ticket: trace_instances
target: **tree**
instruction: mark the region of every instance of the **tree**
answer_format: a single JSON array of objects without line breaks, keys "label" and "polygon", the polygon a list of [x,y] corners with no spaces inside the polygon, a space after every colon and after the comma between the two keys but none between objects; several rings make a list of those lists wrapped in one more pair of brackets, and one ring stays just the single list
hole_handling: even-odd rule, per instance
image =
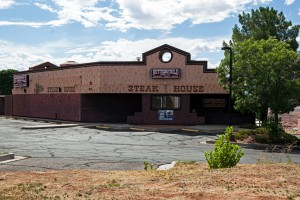
[{"label": "tree", "polygon": [[[278,124],[278,115],[293,110],[296,106],[300,104],[300,59],[299,54],[291,49],[289,44],[278,40],[274,38],[270,38],[267,40],[256,40],[251,38],[236,44],[234,50],[235,54],[233,76],[233,83],[232,88],[235,101],[235,109],[242,111],[251,111],[255,113],[264,113],[269,107],[274,115],[275,124]],[[223,75],[222,80],[224,85],[227,79]],[[220,68],[220,70],[225,68]]]},{"label": "tree", "polygon": [[296,51],[299,45],[296,39],[299,33],[300,25],[292,26],[291,21],[286,21],[283,13],[268,7],[264,8],[265,7],[261,7],[257,10],[251,10],[251,14],[243,12],[242,14],[239,14],[239,21],[241,25],[240,29],[236,24],[233,30],[232,41],[234,44],[243,41],[252,37],[256,40],[267,39],[271,37],[274,37],[279,40],[288,43],[293,50]]},{"label": "tree", "polygon": [[12,94],[13,82],[13,74],[17,72],[18,71],[13,69],[9,69],[7,70],[1,70],[0,73],[0,95],[8,95]]},{"label": "tree", "polygon": [[[238,53],[236,49],[239,44],[251,38],[252,38],[252,41],[261,40],[267,40],[270,38],[275,38],[280,41],[286,42],[289,46],[285,47],[296,51],[298,47],[298,43],[296,39],[298,37],[300,25],[292,26],[291,21],[286,21],[285,17],[283,13],[268,7],[261,7],[256,10],[251,9],[251,13],[244,13],[244,12],[239,15],[240,28],[237,24],[233,29],[232,39],[229,43],[223,42],[223,46],[230,46],[233,51],[233,70],[234,74],[232,78],[233,78],[233,84],[235,84],[236,79],[243,74],[236,73],[235,61],[237,61],[237,53]],[[221,62],[217,70],[220,82],[222,86],[226,89],[228,89],[228,79],[227,77],[229,73],[229,54],[225,51],[225,58]],[[267,104],[259,104],[260,102],[256,102],[258,105],[254,111],[250,106],[248,110],[256,113],[257,117],[264,122],[267,120],[267,113],[268,109]],[[242,106],[234,106],[238,109],[246,110],[240,107]],[[260,65],[256,67],[261,67],[265,65]],[[244,102],[239,102],[240,105]],[[236,98],[237,94],[236,92],[235,96]],[[270,98],[268,95],[266,98]],[[256,79],[255,75],[253,78]],[[258,110],[258,106],[260,107]]]}]

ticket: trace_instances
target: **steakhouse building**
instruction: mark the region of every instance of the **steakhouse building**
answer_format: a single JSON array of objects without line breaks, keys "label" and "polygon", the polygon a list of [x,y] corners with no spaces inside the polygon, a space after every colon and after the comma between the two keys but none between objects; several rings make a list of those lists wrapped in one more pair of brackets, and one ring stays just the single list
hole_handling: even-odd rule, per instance
[{"label": "steakhouse building", "polygon": [[[47,62],[31,68],[27,71],[19,72],[14,75],[14,86],[12,98],[12,115],[20,116],[89,122],[119,122],[133,124],[183,124],[187,125],[206,124],[228,124],[228,95],[218,83],[217,75],[214,70],[207,68],[207,61],[199,61],[191,60],[190,54],[184,51],[168,45],[163,45],[142,54],[142,60],[119,62],[98,62],[79,64],[72,62],[64,63],[59,67]],[[233,123],[238,124],[253,122],[253,117],[233,111]]]}]

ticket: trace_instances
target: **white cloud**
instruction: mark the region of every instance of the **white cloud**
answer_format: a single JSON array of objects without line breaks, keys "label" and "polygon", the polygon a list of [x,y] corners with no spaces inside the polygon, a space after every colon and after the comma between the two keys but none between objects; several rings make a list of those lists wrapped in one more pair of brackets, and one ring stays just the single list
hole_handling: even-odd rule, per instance
[{"label": "white cloud", "polygon": [[[193,24],[197,24],[219,22],[246,9],[246,7],[252,4],[265,4],[270,2],[273,0],[195,0],[191,1],[183,0],[174,0],[170,1],[162,0],[111,0],[111,6],[102,6],[103,0],[51,0],[51,3],[46,1],[42,1],[34,3],[35,6],[45,11],[57,14],[56,15],[57,19],[47,22],[18,22],[0,21],[0,25],[17,25],[37,27],[46,26],[59,26],[70,23],[75,22],[81,23],[85,27],[97,27],[102,22],[107,29],[115,29],[125,31],[131,28],[150,30],[154,29],[163,30],[170,30],[175,26],[189,20]],[[11,4],[12,0],[3,0]]]},{"label": "white cloud", "polygon": [[57,13],[59,20],[62,20],[66,22],[66,23],[71,22],[77,22],[81,23],[84,27],[94,27],[98,26],[98,23],[102,20],[111,21],[114,17],[109,13],[113,12],[113,10],[107,7],[97,7],[99,0],[52,0],[55,5],[57,6],[57,10],[47,4],[35,3],[36,6],[42,9],[53,13]]},{"label": "white cloud", "polygon": [[183,0],[175,0],[171,1],[161,0],[115,0],[119,4],[120,16],[117,21],[108,23],[105,27],[125,30],[129,28],[146,29],[156,29],[167,30],[172,29],[175,25],[183,23],[185,21],[189,21],[193,24],[197,24],[219,22],[231,16],[245,10],[246,5],[251,4],[268,3],[272,0],[196,0],[191,1]]},{"label": "white cloud", "polygon": [[1,0],[0,3],[0,9],[6,9],[10,7],[14,4],[15,4],[15,0]]},{"label": "white cloud", "polygon": [[[150,50],[164,44],[168,44],[188,52],[191,53],[192,59],[197,60],[201,60],[203,52],[204,53],[212,52],[217,54],[220,53],[220,49],[224,38],[204,39],[173,38],[159,39],[147,39],[135,41],[132,41],[124,39],[120,39],[116,41],[106,41],[99,44],[90,44],[86,45],[82,44],[74,43],[64,40],[39,44],[32,46],[16,44],[0,40],[0,47],[2,50],[0,53],[0,69],[14,68],[20,70],[26,70],[30,67],[47,61],[51,62],[57,65],[69,60],[73,60],[79,63],[95,62],[100,61],[132,61],[136,60],[136,57],[141,57],[142,53]],[[215,67],[218,61],[207,59],[209,62],[209,67]],[[230,38],[229,35],[225,40]],[[59,54],[59,57],[54,56]]]},{"label": "white cloud", "polygon": [[20,26],[28,26],[32,27],[37,28],[44,26],[61,26],[70,22],[66,21],[68,20],[62,19],[58,19],[60,20],[56,20],[45,22],[18,22],[4,21],[0,21],[0,26],[9,26],[13,25]]},{"label": "white cloud", "polygon": [[295,0],[285,0],[285,4],[288,6],[294,3]]},{"label": "white cloud", "polygon": [[48,11],[53,13],[57,13],[57,11],[50,6],[49,6],[45,4],[38,3],[34,3],[34,5],[43,10]]},{"label": "white cloud", "polygon": [[60,61],[66,59],[62,58],[64,59],[55,58],[53,55],[60,51],[65,49],[72,44],[67,41],[63,40],[41,44],[37,44],[33,46],[25,45],[21,44],[17,44],[2,40],[0,40],[0,69],[16,69],[21,71],[24,70],[28,70],[29,67],[48,61],[55,63],[58,59]]},{"label": "white cloud", "polygon": [[[108,7],[97,7],[97,4],[103,0],[52,0],[55,6],[44,3],[37,3],[39,2],[34,3],[35,6],[45,11],[57,14],[57,19],[49,21],[43,22],[32,22],[24,21],[20,22],[8,21],[0,21],[0,26],[13,26],[11,25],[20,26],[29,26],[37,28],[44,26],[61,26],[70,23],[77,22],[81,23],[85,27],[97,27],[102,20],[110,22],[111,21],[118,21],[111,13],[115,11]],[[9,0],[0,0],[0,8],[9,8],[15,1]]]},{"label": "white cloud", "polygon": [[272,2],[272,0],[254,0],[253,3],[254,5],[263,4],[267,4]]}]

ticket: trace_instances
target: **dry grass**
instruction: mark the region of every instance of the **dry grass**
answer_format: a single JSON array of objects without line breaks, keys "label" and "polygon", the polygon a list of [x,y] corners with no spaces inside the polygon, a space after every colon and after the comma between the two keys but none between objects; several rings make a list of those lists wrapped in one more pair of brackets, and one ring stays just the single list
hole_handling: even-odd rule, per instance
[{"label": "dry grass", "polygon": [[103,171],[81,170],[56,171],[38,172],[0,172],[0,199],[15,199],[25,200],[38,199],[134,199],[138,200],[143,199],[267,199],[300,199],[300,164],[264,164],[238,165],[232,169],[209,170],[207,164],[179,164],[170,171]]}]

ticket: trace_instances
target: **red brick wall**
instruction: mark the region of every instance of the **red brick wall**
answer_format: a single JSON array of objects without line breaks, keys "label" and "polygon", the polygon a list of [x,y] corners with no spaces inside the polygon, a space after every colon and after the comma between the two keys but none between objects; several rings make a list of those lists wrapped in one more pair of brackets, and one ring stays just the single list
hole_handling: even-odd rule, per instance
[{"label": "red brick wall", "polygon": [[5,97],[4,96],[0,96],[0,115],[4,115],[5,107]]},{"label": "red brick wall", "polygon": [[75,121],[80,121],[81,117],[80,112],[81,114],[81,98],[80,94],[23,94],[25,95],[19,94],[21,95],[13,95],[13,115],[19,116],[23,116],[40,118],[55,119]]},{"label": "red brick wall", "polygon": [[12,109],[12,105],[13,107],[12,102],[12,97],[11,95],[7,95],[6,97],[5,95],[5,110],[4,112],[6,116],[12,116],[12,111],[13,113]]},{"label": "red brick wall", "polygon": [[126,123],[127,116],[134,115],[135,112],[141,112],[141,95],[137,94],[84,94],[81,101],[82,105],[81,118],[82,121],[97,122],[119,122]]}]

